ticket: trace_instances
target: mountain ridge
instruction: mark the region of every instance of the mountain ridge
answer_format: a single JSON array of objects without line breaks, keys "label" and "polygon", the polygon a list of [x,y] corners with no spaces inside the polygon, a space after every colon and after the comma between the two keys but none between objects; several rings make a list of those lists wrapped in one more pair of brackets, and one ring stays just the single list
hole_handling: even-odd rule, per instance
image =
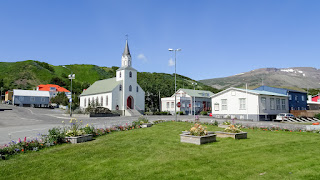
[{"label": "mountain ridge", "polygon": [[215,78],[200,80],[199,81],[205,84],[218,89],[225,89],[231,87],[244,87],[246,83],[251,87],[257,87],[261,85],[265,85],[277,87],[287,87],[303,89],[314,88],[320,88],[320,69],[313,67],[300,67],[278,68],[273,68],[267,67],[269,68],[262,68],[256,69],[249,71],[226,77],[219,78]]}]

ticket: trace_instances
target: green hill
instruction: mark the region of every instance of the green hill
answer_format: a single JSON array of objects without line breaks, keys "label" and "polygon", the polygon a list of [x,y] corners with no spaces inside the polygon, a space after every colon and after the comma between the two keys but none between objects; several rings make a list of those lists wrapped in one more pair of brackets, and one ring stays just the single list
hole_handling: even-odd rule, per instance
[{"label": "green hill", "polygon": [[[73,92],[77,95],[81,94],[82,90],[87,88],[96,81],[99,80],[114,77],[118,67],[101,67],[94,65],[82,64],[66,65],[66,67],[60,66],[54,66],[44,62],[30,60],[17,62],[0,62],[0,87],[3,87],[5,91],[15,89],[35,89],[40,84],[46,84],[50,83],[59,85],[68,89],[70,89],[70,81],[67,76],[72,72],[77,75],[73,82]],[[138,72],[138,83],[143,88],[146,93],[146,107],[155,110],[159,108],[159,91],[162,98],[163,97],[167,97],[174,94],[174,74]],[[186,88],[193,89],[192,82],[197,82],[187,77],[183,76],[177,74],[177,89],[182,88]],[[208,90],[215,93],[220,91],[216,89],[199,82],[195,89],[204,90]]]}]

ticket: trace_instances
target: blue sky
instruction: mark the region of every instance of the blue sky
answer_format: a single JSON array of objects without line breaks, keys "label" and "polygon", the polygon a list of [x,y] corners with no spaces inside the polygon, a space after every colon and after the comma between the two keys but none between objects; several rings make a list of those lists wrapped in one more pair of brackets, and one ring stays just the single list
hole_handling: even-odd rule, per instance
[{"label": "blue sky", "polygon": [[109,67],[121,65],[121,56],[125,43],[125,34],[129,34],[129,45],[133,60],[133,66],[139,71],[173,73],[175,67],[168,61],[175,56],[167,48],[179,48],[183,50],[177,53],[177,73],[190,77],[197,80],[228,76],[260,68],[271,67],[282,68],[303,66],[320,68],[319,62],[320,54],[320,10],[320,1],[314,0],[210,0],[113,0],[1,0],[0,5],[0,62],[12,62],[33,59],[56,65],[77,64],[92,64]]}]

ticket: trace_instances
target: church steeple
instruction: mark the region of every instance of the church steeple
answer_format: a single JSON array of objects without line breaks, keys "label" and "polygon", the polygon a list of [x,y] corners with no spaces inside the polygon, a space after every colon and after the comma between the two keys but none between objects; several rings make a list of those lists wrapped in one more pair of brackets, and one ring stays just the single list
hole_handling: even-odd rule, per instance
[{"label": "church steeple", "polygon": [[131,55],[129,49],[128,40],[127,38],[125,48],[123,53],[122,56],[122,60],[121,67],[131,67]]},{"label": "church steeple", "polygon": [[126,56],[131,56],[130,53],[128,44],[128,40],[126,40],[126,43],[125,48],[123,54],[123,56],[128,55]]}]

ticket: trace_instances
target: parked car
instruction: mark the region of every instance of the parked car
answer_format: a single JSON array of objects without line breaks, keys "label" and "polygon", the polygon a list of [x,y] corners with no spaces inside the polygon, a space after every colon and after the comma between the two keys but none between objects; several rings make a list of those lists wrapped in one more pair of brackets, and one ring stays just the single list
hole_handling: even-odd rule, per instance
[{"label": "parked car", "polygon": [[281,113],[276,116],[276,120],[282,120],[286,118],[295,118],[293,114],[289,113]]}]

